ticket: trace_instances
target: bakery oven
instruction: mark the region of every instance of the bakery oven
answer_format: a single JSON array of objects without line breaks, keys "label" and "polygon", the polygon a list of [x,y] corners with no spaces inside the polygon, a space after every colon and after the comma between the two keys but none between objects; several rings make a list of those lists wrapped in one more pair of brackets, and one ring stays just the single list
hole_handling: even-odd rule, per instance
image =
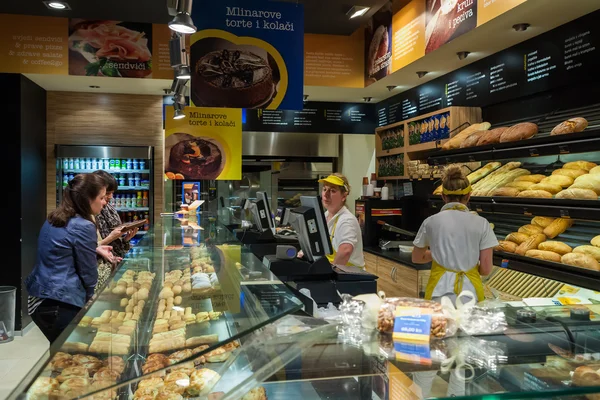
[{"label": "bakery oven", "polygon": [[318,180],[329,175],[333,172],[333,162],[285,162],[280,164],[280,170],[275,173],[277,193],[277,208],[287,208],[300,206],[300,196],[314,196],[319,195],[319,184]]}]

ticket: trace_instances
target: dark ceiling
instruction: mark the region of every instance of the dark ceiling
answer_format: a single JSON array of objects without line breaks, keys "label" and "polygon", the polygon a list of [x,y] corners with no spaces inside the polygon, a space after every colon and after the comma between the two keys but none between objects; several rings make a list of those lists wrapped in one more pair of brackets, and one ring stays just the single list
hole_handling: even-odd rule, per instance
[{"label": "dark ceiling", "polygon": [[[166,0],[66,0],[71,7],[71,11],[60,11],[50,10],[43,4],[42,0],[0,0],[0,13],[86,18],[140,22],[165,23],[169,22],[170,18],[167,11]],[[388,0],[355,0],[359,3],[352,3],[353,0],[282,0],[282,1],[303,3],[305,7],[305,33],[349,35],[354,32],[362,23]],[[364,17],[349,20],[345,13],[354,5],[370,6],[371,10]],[[198,7],[204,1],[221,1],[219,0],[195,0],[194,7]]]}]

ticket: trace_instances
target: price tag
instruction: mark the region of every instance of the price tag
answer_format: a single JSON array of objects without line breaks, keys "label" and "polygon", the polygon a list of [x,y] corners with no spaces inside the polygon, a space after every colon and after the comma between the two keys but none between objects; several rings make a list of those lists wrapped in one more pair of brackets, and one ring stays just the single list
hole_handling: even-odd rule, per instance
[{"label": "price tag", "polygon": [[483,212],[483,210],[480,206],[476,206],[476,211],[479,212]]},{"label": "price tag", "polygon": [[394,340],[420,342],[429,342],[430,338],[431,321],[432,315],[432,310],[428,308],[410,307],[400,307],[396,307],[393,337]]},{"label": "price tag", "polygon": [[529,153],[531,157],[535,157],[539,156],[539,153],[537,149],[531,148],[529,149]]},{"label": "price tag", "polygon": [[561,208],[560,213],[561,217],[565,217],[569,218],[570,217],[569,212],[568,210],[562,210]]},{"label": "price tag", "polygon": [[509,264],[509,260],[505,259],[503,259],[500,266],[502,267],[500,268],[508,268]]},{"label": "price tag", "polygon": [[446,164],[450,164],[452,163],[452,159],[448,157],[446,157]]},{"label": "price tag", "polygon": [[474,156],[472,155],[470,155],[469,154],[468,159],[470,162],[475,162],[476,160]]},{"label": "price tag", "polygon": [[529,216],[527,217],[534,215],[530,212],[529,212],[527,208],[525,208],[523,209],[523,213],[525,216]]},{"label": "price tag", "polygon": [[567,145],[560,145],[559,148],[559,153],[562,154],[570,154],[569,146]]}]

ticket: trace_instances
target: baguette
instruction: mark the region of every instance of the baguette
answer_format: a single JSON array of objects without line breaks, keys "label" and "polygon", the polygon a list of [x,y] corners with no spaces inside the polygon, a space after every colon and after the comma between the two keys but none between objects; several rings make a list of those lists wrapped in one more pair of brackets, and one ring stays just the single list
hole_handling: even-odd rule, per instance
[{"label": "baguette", "polygon": [[597,166],[597,164],[593,162],[585,161],[575,161],[573,162],[569,162],[565,164],[564,164],[562,168],[567,169],[579,169],[584,170],[588,172]]},{"label": "baguette", "polygon": [[543,230],[543,234],[547,236],[548,238],[552,239],[558,236],[563,233],[572,226],[573,222],[571,219],[563,218],[557,218],[549,225]]},{"label": "baguette", "polygon": [[593,168],[592,168],[589,173],[593,175],[597,175],[600,174],[600,166],[598,166]]},{"label": "baguette", "polygon": [[565,243],[558,241],[548,241],[541,243],[538,247],[539,250],[550,251],[562,255],[570,253],[573,251],[571,247]]},{"label": "baguette", "polygon": [[579,169],[568,169],[562,168],[564,169],[559,169],[552,172],[552,175],[561,175],[568,176],[574,179],[587,174],[587,171]]},{"label": "baguette", "polygon": [[545,228],[552,223],[555,219],[556,218],[547,217],[537,216],[533,218],[532,217],[531,224],[539,226],[543,228]]},{"label": "baguette", "polygon": [[509,241],[499,241],[498,247],[497,245],[494,249],[494,250],[498,251],[502,251],[510,253],[514,253],[515,252],[517,248],[517,244],[513,242]]},{"label": "baguette", "polygon": [[569,188],[562,191],[557,194],[554,198],[561,199],[577,199],[598,200],[598,194],[594,191],[590,189],[573,188]]},{"label": "baguette", "polygon": [[473,191],[473,196],[490,196],[495,189],[502,187],[511,182],[517,177],[530,174],[530,172],[524,169],[517,168],[509,171],[509,172],[496,175],[493,180],[491,179],[484,185],[479,189]]},{"label": "baguette", "polygon": [[590,245],[584,245],[576,247],[574,250],[573,248],[573,253],[577,253],[586,254],[592,257],[598,261],[600,262],[600,248]]},{"label": "baguette", "polygon": [[524,242],[520,244],[517,248],[515,253],[523,256],[528,252],[526,251],[537,249],[539,245],[547,239],[544,234],[536,234],[531,236]]},{"label": "baguette", "polygon": [[523,181],[527,182],[538,183],[547,177],[545,175],[537,174],[533,174],[531,175],[527,175],[519,177],[515,179],[515,182],[519,182]]},{"label": "baguette", "polygon": [[512,187],[504,187],[497,189],[492,192],[492,196],[503,197],[517,197],[520,192],[520,190],[516,188]]},{"label": "baguette", "polygon": [[538,133],[538,127],[535,123],[526,122],[524,123],[520,123],[513,126],[503,132],[500,138],[500,143],[510,142],[524,140],[532,137]]},{"label": "baguette", "polygon": [[551,135],[555,135],[568,134],[572,133],[581,132],[586,129],[588,125],[588,121],[584,118],[579,117],[575,117],[567,120],[555,126],[551,132]]},{"label": "baguette", "polygon": [[544,260],[548,261],[561,262],[561,255],[552,251],[538,250],[532,249],[534,250],[528,250],[525,255],[528,257]]},{"label": "baguette", "polygon": [[569,253],[562,256],[561,261],[564,264],[575,266],[592,270],[600,271],[600,265],[597,260],[590,256],[586,254],[578,253]]},{"label": "baguette", "polygon": [[562,188],[566,188],[570,186],[574,183],[574,179],[570,177],[563,175],[552,175],[542,180],[540,183],[544,184],[544,183],[548,184],[557,185],[561,186]]},{"label": "baguette", "polygon": [[491,125],[486,122],[473,124],[457,134],[451,138],[442,146],[442,150],[446,150],[455,149],[459,148],[462,142],[468,137],[472,134],[478,131],[487,131]]},{"label": "baguette", "polygon": [[600,235],[599,235],[595,237],[589,242],[594,246],[597,247],[600,247]]},{"label": "baguette", "polygon": [[528,240],[530,236],[529,234],[518,232],[515,232],[508,234],[505,239],[505,241],[509,241],[515,243],[519,245]]},{"label": "baguette", "polygon": [[544,228],[541,227],[533,224],[529,224],[527,225],[521,226],[518,230],[519,233],[524,233],[530,236],[537,234],[543,233]]},{"label": "baguette", "polygon": [[600,195],[600,175],[596,174],[586,174],[588,175],[583,175],[575,179],[574,183],[570,188],[588,189],[593,190],[596,194]]},{"label": "baguette", "polygon": [[520,191],[526,190],[528,189],[536,183],[524,181],[515,181],[507,184],[505,187],[514,188],[518,189]]},{"label": "baguette", "polygon": [[542,183],[535,184],[528,189],[533,190],[540,190],[548,192],[552,194],[556,194],[560,192],[563,188],[559,185],[555,184],[547,183],[540,182]]},{"label": "baguette", "polygon": [[509,128],[507,127],[500,127],[486,131],[480,136],[476,146],[480,146],[500,143],[500,138],[502,134]]},{"label": "baguette", "polygon": [[551,198],[553,197],[552,193],[542,190],[526,190],[519,193],[518,197],[540,198]]}]

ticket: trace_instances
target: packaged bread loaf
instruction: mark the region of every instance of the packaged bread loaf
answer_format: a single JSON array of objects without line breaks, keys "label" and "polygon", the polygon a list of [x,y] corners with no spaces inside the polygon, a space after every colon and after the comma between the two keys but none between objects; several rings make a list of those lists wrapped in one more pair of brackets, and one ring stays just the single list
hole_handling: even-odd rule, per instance
[{"label": "packaged bread loaf", "polygon": [[543,230],[543,234],[547,236],[547,238],[552,239],[558,236],[563,233],[572,226],[573,222],[571,219],[563,218],[557,218],[549,225]]},{"label": "packaged bread loaf", "polygon": [[[469,174],[467,178],[472,185],[476,183],[494,171],[501,167],[501,162],[491,162]],[[442,195],[442,184],[436,188],[433,194],[436,195]]]},{"label": "packaged bread loaf", "polygon": [[502,251],[510,253],[514,253],[515,252],[517,248],[517,244],[513,242],[504,240],[505,241],[499,241],[499,244],[495,248],[496,251]]},{"label": "packaged bread loaf", "polygon": [[555,198],[560,199],[577,199],[598,200],[598,194],[590,189],[568,188],[556,194]]},{"label": "packaged bread loaf", "polygon": [[574,179],[570,177],[563,175],[552,175],[539,182],[542,184],[546,183],[547,184],[558,185],[562,187],[562,188],[566,188],[570,186],[574,183]]},{"label": "packaged bread loaf", "polygon": [[519,182],[523,181],[527,182],[538,183],[547,177],[545,175],[537,174],[533,174],[531,175],[526,175],[519,177],[515,179],[515,182]]},{"label": "packaged bread loaf", "polygon": [[551,130],[551,135],[555,135],[568,134],[572,133],[581,132],[586,129],[588,125],[588,121],[584,118],[579,117],[575,117],[567,120],[559,124]]},{"label": "packaged bread loaf", "polygon": [[518,197],[535,198],[551,198],[553,197],[552,193],[542,190],[526,190],[519,193]]},{"label": "packaged bread loaf", "polygon": [[572,162],[569,162],[565,164],[564,164],[562,168],[567,169],[579,169],[584,170],[589,172],[591,170],[597,166],[597,164],[593,162],[585,161],[576,161]]},{"label": "packaged bread loaf", "polygon": [[573,248],[573,253],[579,253],[586,254],[592,257],[598,261],[600,262],[600,248],[592,245],[584,245],[576,247],[574,250]]},{"label": "packaged bread loaf", "polygon": [[460,145],[460,148],[467,148],[477,146],[478,141],[483,134],[488,131],[477,131],[468,136]]},{"label": "packaged bread loaf", "polygon": [[522,181],[514,181],[514,182],[507,183],[505,187],[515,188],[521,191],[529,189],[532,186],[536,184],[532,182]]},{"label": "packaged bread loaf", "polygon": [[595,237],[589,242],[594,246],[597,247],[600,247],[600,235],[599,235]]},{"label": "packaged bread loaf", "polygon": [[524,233],[530,236],[536,234],[543,233],[544,228],[534,224],[526,224],[528,225],[521,226],[518,230],[519,233]]},{"label": "packaged bread loaf", "polygon": [[526,255],[527,251],[537,249],[539,245],[547,239],[545,234],[536,234],[531,236],[525,241],[518,246],[515,253],[521,255]]},{"label": "packaged bread loaf", "polygon": [[492,196],[501,197],[517,197],[520,192],[520,190],[516,188],[512,187],[504,187],[495,190],[492,192]]},{"label": "packaged bread loaf", "polygon": [[539,250],[533,249],[535,250],[528,250],[525,255],[528,257],[536,258],[541,260],[557,262],[561,262],[561,255],[557,253],[551,251]]},{"label": "packaged bread loaf", "polygon": [[477,146],[480,146],[500,143],[500,138],[502,134],[509,128],[507,127],[498,127],[485,132],[478,138]]},{"label": "packaged bread loaf", "polygon": [[381,305],[379,311],[378,316],[377,327],[380,332],[391,333],[394,331],[395,312],[397,307],[420,308],[430,309],[432,314],[430,337],[440,339],[454,335],[457,329],[454,321],[445,314],[440,303],[426,300],[410,298],[386,298]]},{"label": "packaged bread loaf", "polygon": [[485,131],[489,129],[491,125],[486,122],[482,122],[484,123],[479,123],[473,124],[457,134],[453,137],[448,140],[442,147],[443,150],[455,149],[459,148],[462,142],[468,137],[472,134],[478,131]]},{"label": "packaged bread loaf", "polygon": [[580,253],[569,253],[562,256],[561,261],[564,264],[575,266],[592,270],[600,271],[600,265],[597,260],[590,256],[586,254]]},{"label": "packaged bread loaf", "polygon": [[520,232],[515,232],[508,234],[505,239],[507,241],[513,242],[517,244],[521,244],[529,239],[530,235]]},{"label": "packaged bread loaf", "polygon": [[558,254],[562,256],[562,255],[573,252],[572,247],[563,242],[557,241],[545,241],[538,246],[538,250],[550,251]]},{"label": "packaged bread loaf", "polygon": [[552,194],[556,194],[560,192],[563,188],[560,185],[549,183],[540,182],[540,183],[532,185],[529,189],[530,190],[539,190],[548,192]]},{"label": "packaged bread loaf", "polygon": [[559,169],[552,172],[552,175],[563,175],[568,176],[574,179],[587,174],[587,171],[580,169],[571,169],[561,168],[563,169]]},{"label": "packaged bread loaf", "polygon": [[576,178],[574,183],[569,187],[572,188],[589,189],[595,192],[600,196],[600,175],[595,174],[595,175],[590,174],[586,174]]},{"label": "packaged bread loaf", "polygon": [[532,218],[531,223],[531,224],[539,226],[543,228],[545,228],[552,223],[555,219],[556,218],[549,217],[537,216]]},{"label": "packaged bread loaf", "polygon": [[593,168],[592,168],[589,173],[593,175],[599,175],[600,173],[600,166],[598,166]]},{"label": "packaged bread loaf", "polygon": [[531,138],[538,133],[538,127],[535,123],[526,122],[524,123],[520,123],[513,126],[503,132],[500,138],[500,143],[518,141]]}]

